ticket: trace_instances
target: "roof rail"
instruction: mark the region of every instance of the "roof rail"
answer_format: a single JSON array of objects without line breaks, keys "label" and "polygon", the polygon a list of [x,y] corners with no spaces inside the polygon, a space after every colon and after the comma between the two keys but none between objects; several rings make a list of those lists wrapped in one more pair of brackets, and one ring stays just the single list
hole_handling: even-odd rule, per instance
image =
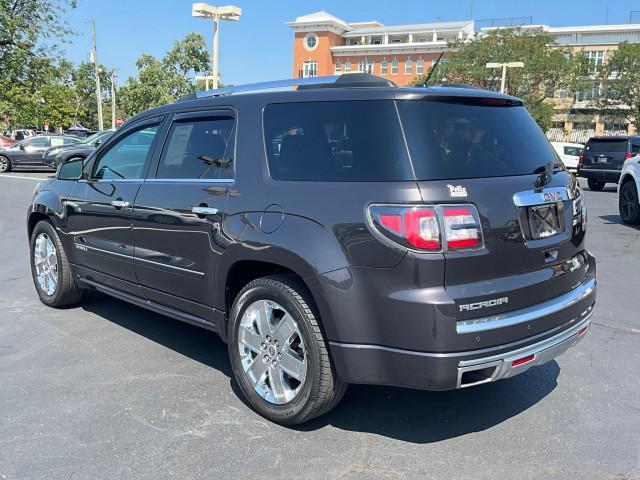
[{"label": "roof rail", "polygon": [[194,93],[177,100],[182,101],[255,92],[266,90],[285,89],[295,87],[299,89],[356,87],[391,87],[396,86],[395,83],[376,76],[364,73],[350,73],[337,76],[320,76],[304,78],[297,78],[241,85]]}]

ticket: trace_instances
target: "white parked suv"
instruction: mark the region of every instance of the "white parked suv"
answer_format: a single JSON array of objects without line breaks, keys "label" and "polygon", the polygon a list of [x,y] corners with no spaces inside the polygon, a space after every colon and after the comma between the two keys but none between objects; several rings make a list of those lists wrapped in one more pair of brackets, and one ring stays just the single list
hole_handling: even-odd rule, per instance
[{"label": "white parked suv", "polygon": [[577,143],[555,142],[551,142],[553,147],[560,157],[567,169],[571,171],[577,171],[580,156],[584,149],[584,145]]},{"label": "white parked suv", "polygon": [[640,154],[635,155],[624,162],[618,186],[619,208],[620,216],[624,223],[635,225],[640,224],[640,207],[638,193],[640,190]]}]

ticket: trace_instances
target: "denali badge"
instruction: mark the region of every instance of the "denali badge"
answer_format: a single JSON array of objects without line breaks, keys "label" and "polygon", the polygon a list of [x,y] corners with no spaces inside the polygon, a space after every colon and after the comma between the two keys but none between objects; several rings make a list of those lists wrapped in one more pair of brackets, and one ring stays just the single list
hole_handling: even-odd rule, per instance
[{"label": "denali badge", "polygon": [[456,186],[448,184],[447,186],[449,190],[449,193],[451,197],[467,197],[467,194],[466,187],[460,185]]},{"label": "denali badge", "polygon": [[507,304],[509,300],[508,297],[501,297],[503,298],[498,298],[485,301],[468,304],[463,304],[459,305],[460,311],[469,311],[498,306],[500,305]]},{"label": "denali badge", "polygon": [[542,197],[543,195],[543,200],[545,203],[561,201],[562,197],[561,193],[557,191],[549,191],[547,192],[543,192]]}]

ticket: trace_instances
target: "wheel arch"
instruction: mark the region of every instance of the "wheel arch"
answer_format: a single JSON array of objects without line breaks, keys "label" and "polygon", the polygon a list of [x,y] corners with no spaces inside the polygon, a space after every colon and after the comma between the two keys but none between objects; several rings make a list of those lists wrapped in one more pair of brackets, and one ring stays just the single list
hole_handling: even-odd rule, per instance
[{"label": "wheel arch", "polygon": [[29,208],[27,218],[27,228],[28,238],[31,238],[31,235],[36,224],[41,220],[48,220],[56,228],[60,227],[58,219],[63,217],[63,206],[58,196],[50,191],[44,191],[37,194]]},{"label": "wheel arch", "polygon": [[313,302],[312,308],[314,308],[319,316],[319,323],[328,339],[334,330],[332,314],[323,292],[317,272],[304,260],[291,252],[277,247],[270,247],[267,254],[238,248],[236,252],[226,251],[217,271],[216,298],[217,306],[226,311],[223,328],[219,328],[220,333],[226,340],[228,317],[234,300],[242,288],[252,280],[270,275],[281,274],[288,274],[295,278],[301,285],[307,289]]},{"label": "wheel arch", "polygon": [[629,170],[624,173],[623,174],[619,182],[620,187],[624,184],[630,181],[635,181],[636,185],[639,191],[640,189],[640,180],[636,176],[632,170]]}]

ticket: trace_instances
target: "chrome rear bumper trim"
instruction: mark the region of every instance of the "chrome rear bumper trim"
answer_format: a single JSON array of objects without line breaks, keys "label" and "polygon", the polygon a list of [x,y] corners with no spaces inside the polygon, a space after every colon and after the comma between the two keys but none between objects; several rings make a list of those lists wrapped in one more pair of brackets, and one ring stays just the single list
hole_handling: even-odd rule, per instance
[{"label": "chrome rear bumper trim", "polygon": [[[589,327],[593,313],[591,308],[585,318],[561,333],[534,344],[518,349],[492,356],[460,361],[458,368],[457,388],[463,388],[514,376],[527,370],[533,366],[540,365],[549,361],[563,353],[578,342],[586,332],[585,328]],[[493,374],[478,381],[462,384],[463,373],[470,372],[494,368]],[[531,360],[514,367],[511,362],[533,355]]]},{"label": "chrome rear bumper trim", "polygon": [[592,278],[585,281],[570,291],[560,296],[542,303],[531,306],[523,309],[492,316],[460,321],[456,323],[456,330],[458,334],[462,334],[473,333],[507,327],[535,320],[561,311],[569,307],[582,300],[594,292],[596,287],[596,280]]}]

